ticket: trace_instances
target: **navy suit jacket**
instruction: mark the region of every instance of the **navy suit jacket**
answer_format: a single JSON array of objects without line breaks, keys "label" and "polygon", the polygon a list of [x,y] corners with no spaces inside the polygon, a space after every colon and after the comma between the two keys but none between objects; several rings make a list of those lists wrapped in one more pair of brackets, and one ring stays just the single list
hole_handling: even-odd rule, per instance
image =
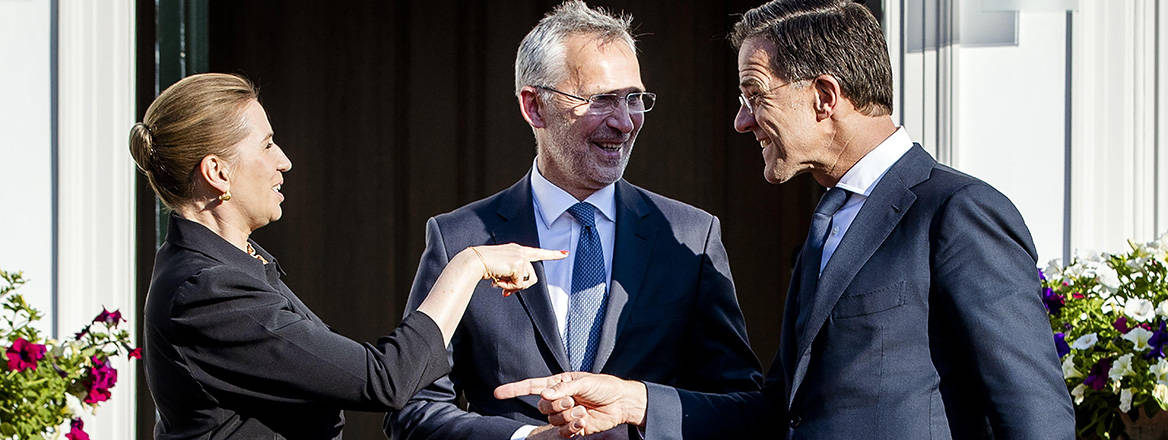
[{"label": "navy suit jacket", "polygon": [[[704,392],[723,393],[760,390],[763,379],[758,361],[749,346],[742,315],[739,309],[717,218],[699,209],[646,191],[623,180],[616,182],[616,231],[612,279],[603,329],[593,370],[629,379],[652,381]],[[405,407],[386,416],[386,433],[396,439],[508,439],[522,424],[543,425],[548,421],[536,408],[537,396],[499,401],[493,397],[494,387],[509,382],[571,370],[545,285],[542,263],[534,264],[539,283],[524,291],[506,298],[486,281],[479,284],[449,348],[453,372],[416,395]],[[471,245],[513,243],[529,246],[539,246],[529,177],[525,177],[512,187],[485,199],[427,220],[426,243],[407,307],[411,311],[421,303],[443,267],[453,255]],[[468,412],[456,406],[460,395],[466,399]],[[645,435],[656,438],[653,428]]]},{"label": "navy suit jacket", "polygon": [[715,438],[740,429],[742,434],[774,438],[776,430],[796,439],[920,439],[939,438],[1074,439],[1074,415],[1053,343],[1048,317],[1041,303],[1035,252],[1029,232],[1017,210],[1006,197],[985,183],[939,164],[916,144],[880,179],[822,272],[805,328],[795,328],[795,278],[788,292],[779,352],[770,370],[764,392],[721,395],[684,391],[662,386],[649,386],[650,400],[681,401],[679,414],[650,414],[647,423],[681,424],[685,438]]}]

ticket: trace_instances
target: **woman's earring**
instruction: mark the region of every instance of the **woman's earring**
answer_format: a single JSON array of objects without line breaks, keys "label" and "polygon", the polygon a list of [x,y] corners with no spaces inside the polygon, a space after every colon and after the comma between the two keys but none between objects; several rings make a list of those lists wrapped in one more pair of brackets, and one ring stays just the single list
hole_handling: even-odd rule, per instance
[{"label": "woman's earring", "polygon": [[230,200],[232,196],[231,195],[229,191],[228,191],[218,197],[220,201],[225,202]]}]

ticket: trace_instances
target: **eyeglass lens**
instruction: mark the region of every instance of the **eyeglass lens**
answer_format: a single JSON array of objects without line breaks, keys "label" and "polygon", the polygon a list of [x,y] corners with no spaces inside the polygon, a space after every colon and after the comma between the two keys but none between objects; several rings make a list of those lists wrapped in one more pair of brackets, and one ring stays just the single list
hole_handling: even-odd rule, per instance
[{"label": "eyeglass lens", "polygon": [[598,94],[590,97],[591,104],[590,110],[597,113],[606,113],[615,110],[620,104],[622,99],[627,102],[629,112],[636,113],[642,113],[651,110],[655,102],[655,95],[645,92],[633,92],[623,97],[615,94]]}]

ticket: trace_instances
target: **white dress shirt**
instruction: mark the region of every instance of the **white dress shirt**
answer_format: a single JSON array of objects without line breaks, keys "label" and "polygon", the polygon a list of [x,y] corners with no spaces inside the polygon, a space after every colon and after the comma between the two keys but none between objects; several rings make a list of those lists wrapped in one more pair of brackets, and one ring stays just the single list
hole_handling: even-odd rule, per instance
[{"label": "white dress shirt", "polygon": [[914,144],[903,125],[875,148],[859,160],[840,180],[836,186],[848,191],[849,196],[842,207],[833,215],[831,228],[823,249],[819,270],[821,272],[828,262],[856,216],[877,184],[886,173]]},{"label": "white dress shirt", "polygon": [[[580,224],[567,210],[580,201],[542,176],[536,162],[532,167],[530,182],[540,247],[547,249],[570,251],[567,259],[543,261],[544,278],[562,341],[565,334],[570,298],[575,253],[582,228]],[[616,220],[615,184],[609,184],[583,200],[595,206],[595,223],[603,251],[606,274],[606,296],[611,282]],[[512,435],[512,439],[523,439],[537,427],[528,425],[519,429]]]}]

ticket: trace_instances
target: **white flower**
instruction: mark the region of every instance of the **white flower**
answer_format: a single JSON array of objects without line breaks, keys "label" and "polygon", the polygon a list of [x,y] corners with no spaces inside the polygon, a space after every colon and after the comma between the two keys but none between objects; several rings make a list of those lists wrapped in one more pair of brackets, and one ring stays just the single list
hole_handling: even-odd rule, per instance
[{"label": "white flower", "polygon": [[1088,319],[1088,315],[1085,313],[1081,313],[1079,317],[1080,322],[1081,321],[1084,321]]},{"label": "white flower", "polygon": [[1152,395],[1156,400],[1162,408],[1168,407],[1168,385],[1158,383],[1153,387]]},{"label": "white flower", "polygon": [[1073,358],[1074,360],[1074,352],[1067,355],[1062,364],[1062,368],[1063,374],[1065,379],[1070,379],[1074,378],[1083,377],[1083,373],[1075,368]]},{"label": "white flower", "polygon": [[1080,350],[1084,350],[1089,349],[1095,345],[1098,340],[1098,336],[1094,333],[1090,333],[1080,337],[1073,342],[1071,346],[1072,348]]},{"label": "white flower", "polygon": [[1159,305],[1157,306],[1156,311],[1157,315],[1163,318],[1168,318],[1168,300],[1164,300],[1166,301],[1161,301]]},{"label": "white flower", "polygon": [[1132,392],[1131,388],[1124,388],[1120,393],[1120,401],[1119,410],[1123,412],[1127,412],[1131,410]]},{"label": "white flower", "polygon": [[1131,298],[1125,303],[1124,312],[1128,317],[1141,322],[1147,322],[1155,317],[1155,306],[1151,301],[1140,298]]},{"label": "white flower", "polygon": [[1086,389],[1085,384],[1078,384],[1075,388],[1071,390],[1071,395],[1074,399],[1074,404],[1080,404],[1084,399],[1084,393]]},{"label": "white flower", "polygon": [[1132,360],[1133,354],[1129,353],[1118,358],[1114,363],[1109,373],[1109,379],[1118,383],[1123,377],[1132,375],[1134,372],[1132,368]]},{"label": "white flower", "polygon": [[1127,261],[1126,265],[1138,274],[1142,270],[1145,263],[1145,258],[1137,257]]},{"label": "white flower", "polygon": [[1061,266],[1061,260],[1057,258],[1049,261],[1046,267],[1043,271],[1048,280],[1058,279],[1062,277],[1063,268]]},{"label": "white flower", "polygon": [[1120,283],[1118,275],[1116,271],[1106,264],[1099,264],[1096,270],[1096,281],[1110,293],[1114,293],[1118,290]]},{"label": "white flower", "polygon": [[1154,376],[1154,380],[1158,383],[1168,385],[1168,361],[1161,357],[1157,363],[1149,366],[1150,373]]},{"label": "white flower", "polygon": [[1093,251],[1083,251],[1076,249],[1075,254],[1078,258],[1078,260],[1087,263],[1097,263],[1103,260],[1103,256],[1099,252]]},{"label": "white flower", "polygon": [[1116,297],[1112,297],[1108,296],[1103,302],[1101,306],[1101,311],[1105,314],[1109,314],[1113,311],[1119,308],[1120,304]]},{"label": "white flower", "polygon": [[1122,336],[1123,339],[1133,342],[1135,351],[1144,351],[1149,349],[1148,341],[1154,333],[1143,328],[1137,327]]}]

